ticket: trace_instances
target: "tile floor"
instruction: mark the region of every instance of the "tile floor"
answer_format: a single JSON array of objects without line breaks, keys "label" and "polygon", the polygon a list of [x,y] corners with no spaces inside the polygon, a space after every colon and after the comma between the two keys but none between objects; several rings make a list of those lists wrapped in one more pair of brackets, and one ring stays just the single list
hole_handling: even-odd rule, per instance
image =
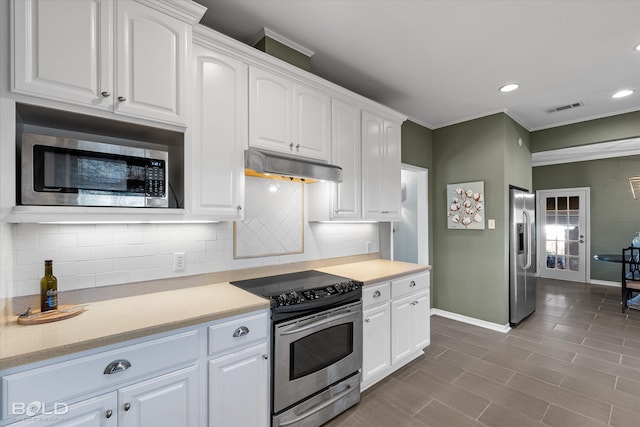
[{"label": "tile floor", "polygon": [[440,426],[447,427],[482,426],[510,427],[545,426],[572,427],[607,426],[640,426],[640,310],[629,310],[628,314],[621,314],[619,288],[544,279],[539,279],[537,311],[517,327],[505,334],[436,316],[431,317],[431,344],[421,357],[363,393],[361,403],[325,425],[332,427]]}]

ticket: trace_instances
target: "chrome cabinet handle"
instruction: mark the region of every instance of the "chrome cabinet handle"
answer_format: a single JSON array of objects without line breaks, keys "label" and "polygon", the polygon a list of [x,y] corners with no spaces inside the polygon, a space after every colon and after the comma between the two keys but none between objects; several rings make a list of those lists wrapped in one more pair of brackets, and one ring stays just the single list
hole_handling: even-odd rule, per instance
[{"label": "chrome cabinet handle", "polygon": [[381,292],[377,290],[377,291],[374,292],[373,297],[373,298],[377,298],[381,296]]},{"label": "chrome cabinet handle", "polygon": [[112,362],[107,366],[103,372],[104,374],[109,375],[125,371],[132,366],[128,360],[124,359],[119,359]]},{"label": "chrome cabinet handle", "polygon": [[106,418],[108,419],[113,415],[113,411],[110,409],[108,409],[105,413]]},{"label": "chrome cabinet handle", "polygon": [[234,337],[241,337],[246,335],[249,334],[250,330],[245,326],[241,326],[234,331],[233,336]]},{"label": "chrome cabinet handle", "polygon": [[292,141],[289,145],[290,149],[290,151],[293,151],[293,147],[294,145]]},{"label": "chrome cabinet handle", "polygon": [[238,211],[241,211],[242,210],[242,206],[240,205],[238,205],[237,208]]},{"label": "chrome cabinet handle", "polygon": [[300,144],[297,144],[296,147],[296,151],[299,152],[300,146]]},{"label": "chrome cabinet handle", "polygon": [[101,92],[102,97],[106,98],[111,96],[110,92],[106,91],[102,91],[104,92]]},{"label": "chrome cabinet handle", "polygon": [[263,354],[262,357],[265,361],[266,360],[270,357],[266,354]]},{"label": "chrome cabinet handle", "polygon": [[411,281],[409,286],[411,287],[415,287],[416,285],[415,281],[411,280],[413,281]]},{"label": "chrome cabinet handle", "polygon": [[124,404],[124,409],[125,411],[129,411],[131,407],[131,404],[128,402]]},{"label": "chrome cabinet handle", "polygon": [[118,99],[118,101],[122,102],[126,101],[126,98],[121,96],[120,96],[116,99]]},{"label": "chrome cabinet handle", "polygon": [[367,318],[363,320],[367,323],[370,323],[370,319],[368,318]]}]

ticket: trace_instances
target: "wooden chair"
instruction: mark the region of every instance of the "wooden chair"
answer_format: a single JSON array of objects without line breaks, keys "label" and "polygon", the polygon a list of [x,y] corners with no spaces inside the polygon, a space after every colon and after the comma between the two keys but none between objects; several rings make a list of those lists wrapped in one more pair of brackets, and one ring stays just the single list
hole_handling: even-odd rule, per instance
[{"label": "wooden chair", "polygon": [[632,298],[634,293],[640,292],[640,247],[629,247],[622,250],[622,311],[623,313],[627,312],[628,306],[628,301]]}]

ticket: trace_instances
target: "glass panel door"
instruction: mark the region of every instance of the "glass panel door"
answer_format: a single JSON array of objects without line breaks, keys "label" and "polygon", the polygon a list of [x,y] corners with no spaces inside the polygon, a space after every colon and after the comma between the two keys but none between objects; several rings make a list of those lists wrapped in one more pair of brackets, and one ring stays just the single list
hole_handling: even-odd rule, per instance
[{"label": "glass panel door", "polygon": [[566,280],[587,282],[587,258],[588,252],[587,232],[588,228],[587,219],[587,201],[588,193],[587,189],[564,189],[562,190],[544,190],[538,191],[540,227],[538,231],[540,246],[539,244],[540,276]]}]

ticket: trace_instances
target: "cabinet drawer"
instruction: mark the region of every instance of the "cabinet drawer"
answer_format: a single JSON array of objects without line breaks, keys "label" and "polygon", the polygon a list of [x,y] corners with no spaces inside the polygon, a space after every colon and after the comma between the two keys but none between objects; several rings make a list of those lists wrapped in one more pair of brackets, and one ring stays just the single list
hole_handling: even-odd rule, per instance
[{"label": "cabinet drawer", "polygon": [[399,278],[391,282],[391,287],[392,297],[396,298],[419,290],[423,290],[429,288],[429,272],[426,272],[418,274]]},{"label": "cabinet drawer", "polygon": [[243,347],[267,340],[269,328],[269,323],[268,312],[258,314],[210,326],[208,329],[208,352],[209,356],[224,353],[234,349]]},{"label": "cabinet drawer", "polygon": [[[34,401],[46,403],[63,402],[67,399],[72,399],[100,389],[116,386],[127,381],[170,369],[190,361],[197,361],[199,352],[198,330],[194,330],[174,335],[99,353],[9,375],[2,378],[3,399],[2,404],[2,419],[8,417],[13,404],[29,403]],[[120,367],[110,374],[106,373],[108,367],[117,365],[120,360]],[[131,366],[125,369],[126,364]]]},{"label": "cabinet drawer", "polygon": [[386,283],[377,284],[363,287],[362,293],[362,297],[363,309],[383,302],[387,302],[390,298],[390,286],[388,282],[384,282]]}]

